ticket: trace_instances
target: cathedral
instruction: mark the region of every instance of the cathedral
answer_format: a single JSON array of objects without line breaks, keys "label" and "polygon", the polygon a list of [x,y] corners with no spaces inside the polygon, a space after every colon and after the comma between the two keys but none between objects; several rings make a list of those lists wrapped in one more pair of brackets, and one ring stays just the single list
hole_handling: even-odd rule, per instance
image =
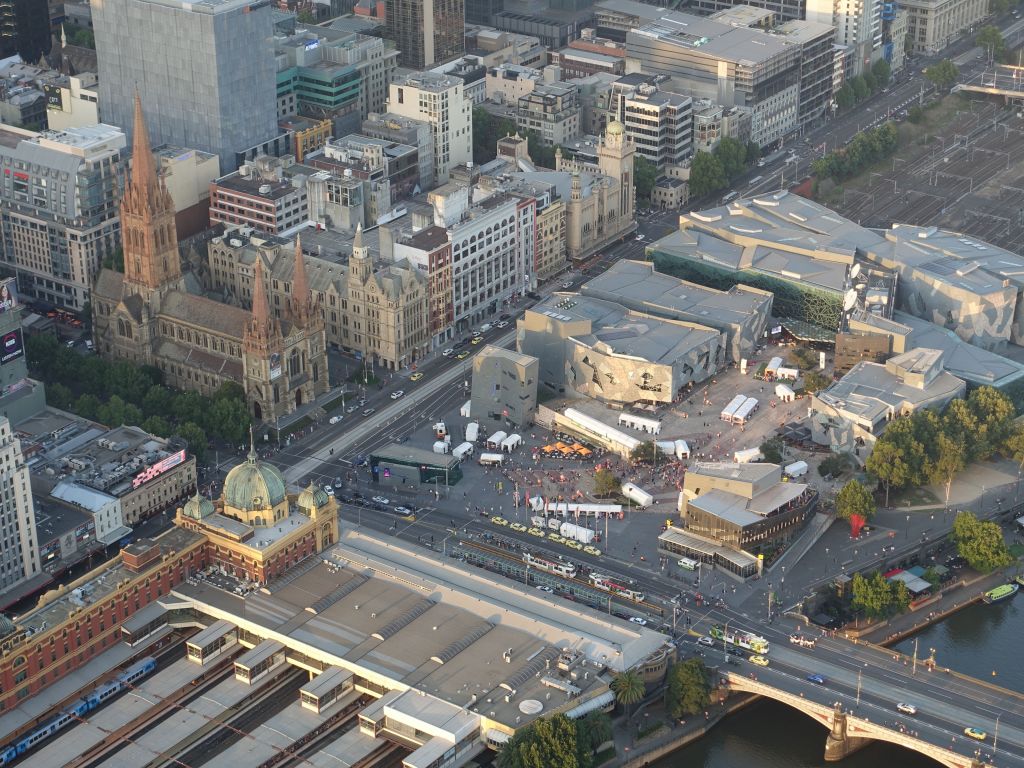
[{"label": "cathedral", "polygon": [[225,381],[233,381],[243,386],[253,418],[270,423],[329,390],[324,317],[310,290],[298,242],[296,248],[292,290],[286,312],[280,318],[270,311],[266,276],[258,259],[251,274],[252,311],[206,298],[188,287],[179,256],[174,206],[163,179],[158,174],[139,100],[136,93],[131,178],[121,201],[121,223],[125,273],[103,269],[92,293],[95,351],[110,360],[128,360],[160,369],[168,386],[210,395]]}]

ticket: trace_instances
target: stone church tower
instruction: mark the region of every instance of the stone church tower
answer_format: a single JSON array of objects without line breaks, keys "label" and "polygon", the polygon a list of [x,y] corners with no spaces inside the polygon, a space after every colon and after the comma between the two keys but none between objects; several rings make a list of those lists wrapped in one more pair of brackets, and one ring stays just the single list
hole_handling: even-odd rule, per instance
[{"label": "stone church tower", "polygon": [[617,121],[612,121],[608,126],[603,140],[598,149],[598,166],[603,174],[620,181],[621,189],[617,214],[619,221],[632,221],[634,217],[635,187],[633,175],[634,165],[635,145],[626,135],[624,126]]}]

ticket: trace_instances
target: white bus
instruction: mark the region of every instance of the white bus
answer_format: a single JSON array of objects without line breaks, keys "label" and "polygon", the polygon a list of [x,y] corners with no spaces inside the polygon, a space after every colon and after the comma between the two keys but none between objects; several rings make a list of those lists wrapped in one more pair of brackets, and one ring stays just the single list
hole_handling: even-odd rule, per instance
[{"label": "white bus", "polygon": [[683,557],[678,560],[678,566],[685,570],[692,571],[696,571],[699,566],[699,562],[695,560],[688,558]]}]

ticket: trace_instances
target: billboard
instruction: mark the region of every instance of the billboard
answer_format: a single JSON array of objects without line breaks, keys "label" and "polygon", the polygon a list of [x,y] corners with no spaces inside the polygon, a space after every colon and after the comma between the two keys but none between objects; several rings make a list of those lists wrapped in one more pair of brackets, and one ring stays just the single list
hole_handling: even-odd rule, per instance
[{"label": "billboard", "polygon": [[24,352],[21,329],[17,328],[3,335],[2,339],[0,339],[0,365],[6,364],[23,356]]},{"label": "billboard", "polygon": [[62,108],[63,104],[61,89],[59,86],[49,85],[44,85],[44,94],[45,92],[48,107]]},{"label": "billboard", "polygon": [[270,357],[270,377],[271,381],[278,379],[282,374],[282,367],[281,354],[277,353],[272,353]]},{"label": "billboard", "polygon": [[18,307],[16,279],[12,277],[0,280],[0,312],[8,311]]},{"label": "billboard", "polygon": [[142,471],[133,479],[132,486],[135,489],[146,483],[185,461],[185,449],[171,455]]}]

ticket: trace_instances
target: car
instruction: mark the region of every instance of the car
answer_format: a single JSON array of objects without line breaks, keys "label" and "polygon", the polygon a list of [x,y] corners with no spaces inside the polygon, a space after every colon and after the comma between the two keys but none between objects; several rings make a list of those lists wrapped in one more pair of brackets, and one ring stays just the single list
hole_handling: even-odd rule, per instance
[{"label": "car", "polygon": [[325,485],[323,488],[324,492],[330,497],[335,497],[335,492],[334,488],[330,485]]},{"label": "car", "polygon": [[390,502],[388,498],[381,496],[374,496],[371,500],[376,503],[386,506],[390,506]]},{"label": "car", "polygon": [[527,532],[531,535],[541,538],[546,538],[546,532],[540,528],[530,527]]},{"label": "car", "polygon": [[419,381],[419,380],[423,379],[424,375],[422,372],[416,372],[410,377],[410,381],[415,382]]},{"label": "car", "polygon": [[767,161],[763,158],[762,158],[757,161],[757,167],[763,167],[765,166]]},{"label": "car", "polygon": [[572,281],[565,281],[561,284],[561,288],[566,290],[570,289],[574,286],[573,285]]},{"label": "car", "polygon": [[352,405],[345,408],[345,411],[347,414],[351,414],[358,410],[359,406],[357,405]]},{"label": "car", "polygon": [[367,408],[362,411],[362,416],[366,417],[370,416],[375,413],[376,409],[371,407],[372,408]]},{"label": "car", "polygon": [[582,551],[583,547],[582,543],[572,540],[566,540],[565,543],[566,546],[576,551]]},{"label": "car", "polygon": [[713,647],[714,645],[714,640],[709,636],[702,636],[698,638],[697,643],[704,646]]},{"label": "car", "polygon": [[507,313],[502,313],[499,319],[503,321],[506,321],[511,319],[511,315]]},{"label": "car", "polygon": [[548,535],[548,539],[553,542],[558,543],[565,543],[566,540],[560,535],[556,533],[552,533]]},{"label": "car", "polygon": [[753,664],[758,666],[765,667],[769,666],[769,660],[765,657],[761,655],[751,655],[748,660]]},{"label": "car", "polygon": [[474,337],[471,341],[471,345],[478,345],[484,341],[483,337],[479,336],[478,337]]},{"label": "car", "polygon": [[402,390],[398,390],[394,392],[390,396],[392,400],[396,400],[404,396],[404,391]]},{"label": "car", "polygon": [[467,346],[468,342],[465,340],[460,340],[453,343],[452,348],[455,350],[461,349],[463,347]]},{"label": "car", "polygon": [[637,624],[641,626],[646,626],[648,622],[643,618],[634,616],[630,617],[629,621],[633,623]]},{"label": "car", "polygon": [[729,656],[742,658],[746,655],[742,649],[733,647],[727,648],[727,652]]},{"label": "car", "polygon": [[640,241],[644,240],[644,236],[645,237],[643,233],[641,233],[637,235],[635,239],[636,241]]},{"label": "car", "polygon": [[443,357],[448,357],[452,356],[455,352],[456,351],[452,348],[446,348],[442,353]]},{"label": "car", "polygon": [[470,353],[469,352],[464,350],[464,351],[459,352],[455,357],[459,360],[464,360],[469,357]]},{"label": "car", "polygon": [[368,402],[366,398],[360,398],[357,402],[357,406],[361,407],[365,406]]},{"label": "car", "polygon": [[395,506],[394,509],[395,513],[402,515],[407,515],[412,514],[413,510],[409,509],[408,507],[402,506]]},{"label": "car", "polygon": [[550,587],[545,585],[537,585],[536,588],[538,590],[549,594],[553,594],[554,590]]},{"label": "car", "polygon": [[588,554],[597,557],[601,556],[601,550],[591,545],[586,545],[588,546],[584,546],[583,551]]},{"label": "car", "polygon": [[509,524],[510,529],[516,532],[527,532],[527,526],[517,522]]},{"label": "car", "polygon": [[810,674],[805,678],[809,681],[818,685],[824,685],[826,681],[824,677],[818,674]]},{"label": "car", "polygon": [[336,416],[333,416],[329,419],[329,423],[333,425],[338,423],[342,420],[343,416],[341,415],[334,415]]},{"label": "car", "polygon": [[979,741],[983,741],[987,739],[987,732],[971,727],[967,727],[963,730],[965,735],[971,738]]},{"label": "car", "polygon": [[501,517],[491,517],[491,522],[499,526],[507,526],[509,525],[508,521]]},{"label": "car", "polygon": [[914,705],[906,703],[901,702],[896,704],[896,709],[901,713],[909,715],[916,715],[918,710]]},{"label": "car", "polygon": [[504,320],[501,320],[496,323],[496,327],[500,329],[503,329],[509,326],[509,322]]}]

